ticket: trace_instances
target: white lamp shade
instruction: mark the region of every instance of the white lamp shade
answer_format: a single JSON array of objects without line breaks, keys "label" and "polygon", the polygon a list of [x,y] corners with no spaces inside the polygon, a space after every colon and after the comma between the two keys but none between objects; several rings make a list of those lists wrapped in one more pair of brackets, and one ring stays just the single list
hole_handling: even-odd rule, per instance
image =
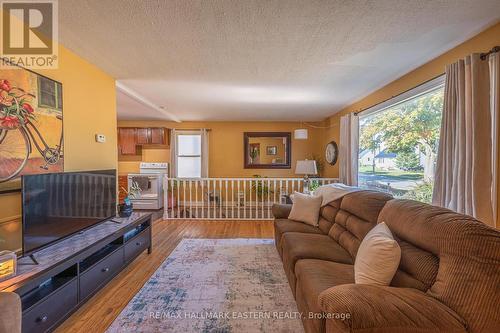
[{"label": "white lamp shade", "polygon": [[317,170],[316,161],[314,160],[298,160],[296,164],[295,174],[311,175],[315,175],[318,173]]},{"label": "white lamp shade", "polygon": [[294,137],[295,139],[299,139],[303,140],[304,139],[308,139],[308,130],[306,129],[296,129],[294,132]]}]

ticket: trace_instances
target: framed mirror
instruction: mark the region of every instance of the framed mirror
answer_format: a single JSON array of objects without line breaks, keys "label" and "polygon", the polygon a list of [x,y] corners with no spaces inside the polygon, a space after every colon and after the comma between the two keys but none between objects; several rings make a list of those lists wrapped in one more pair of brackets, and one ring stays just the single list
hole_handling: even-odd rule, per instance
[{"label": "framed mirror", "polygon": [[244,132],[244,169],[291,169],[291,132]]}]

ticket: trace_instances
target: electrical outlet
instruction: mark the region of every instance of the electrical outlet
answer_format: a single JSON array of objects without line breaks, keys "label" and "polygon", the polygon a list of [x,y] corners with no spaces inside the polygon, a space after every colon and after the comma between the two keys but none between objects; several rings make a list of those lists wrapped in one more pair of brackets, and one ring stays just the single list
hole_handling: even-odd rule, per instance
[{"label": "electrical outlet", "polygon": [[96,142],[101,143],[102,143],[106,142],[106,138],[104,134],[96,134],[95,137]]}]

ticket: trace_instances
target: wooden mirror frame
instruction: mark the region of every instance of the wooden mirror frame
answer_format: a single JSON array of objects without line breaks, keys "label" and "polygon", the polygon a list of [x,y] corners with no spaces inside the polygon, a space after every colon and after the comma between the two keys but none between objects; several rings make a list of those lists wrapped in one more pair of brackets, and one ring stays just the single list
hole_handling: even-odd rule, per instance
[{"label": "wooden mirror frame", "polygon": [[[244,132],[244,168],[247,169],[291,169],[291,132]],[[279,164],[253,164],[249,163],[249,153],[248,149],[249,145],[249,137],[282,137],[286,138],[286,159],[285,163]]]}]

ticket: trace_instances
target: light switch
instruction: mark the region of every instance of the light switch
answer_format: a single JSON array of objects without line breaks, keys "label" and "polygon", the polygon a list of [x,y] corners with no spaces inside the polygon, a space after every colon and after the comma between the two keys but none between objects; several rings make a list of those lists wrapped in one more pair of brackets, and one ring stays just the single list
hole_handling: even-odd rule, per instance
[{"label": "light switch", "polygon": [[96,134],[95,137],[96,142],[100,143],[104,143],[106,142],[106,138],[104,134]]}]

